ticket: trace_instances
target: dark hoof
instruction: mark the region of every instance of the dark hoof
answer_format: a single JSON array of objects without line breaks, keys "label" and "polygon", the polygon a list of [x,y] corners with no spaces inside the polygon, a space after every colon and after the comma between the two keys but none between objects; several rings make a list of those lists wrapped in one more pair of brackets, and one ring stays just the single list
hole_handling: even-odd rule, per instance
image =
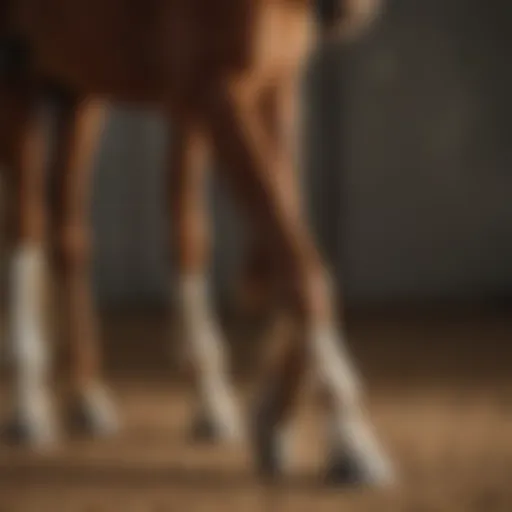
[{"label": "dark hoof", "polygon": [[97,437],[103,437],[115,434],[119,429],[119,425],[116,417],[111,410],[105,410],[95,407],[84,400],[77,400],[70,406],[68,417],[68,424],[72,432],[76,434]]},{"label": "dark hoof", "polygon": [[76,434],[80,434],[89,433],[93,432],[95,428],[95,424],[92,417],[90,413],[82,402],[76,401],[70,407],[68,413],[68,426],[71,431]]},{"label": "dark hoof", "polygon": [[366,485],[368,482],[368,476],[361,465],[355,457],[348,455],[336,456],[329,465],[325,476],[326,484],[334,486],[338,486],[357,487]]},{"label": "dark hoof", "polygon": [[272,480],[279,476],[284,471],[284,458],[282,441],[278,433],[275,422],[271,420],[272,416],[263,409],[259,409],[253,418],[253,422],[251,426],[251,433],[254,450],[257,471],[260,477],[267,480],[268,479]]},{"label": "dark hoof", "polygon": [[190,437],[191,441],[196,442],[216,443],[221,440],[222,436],[214,424],[212,420],[201,414],[196,417],[191,426],[190,431]]},{"label": "dark hoof", "polygon": [[2,436],[7,442],[15,444],[27,444],[33,436],[32,431],[29,426],[18,418],[16,418],[10,422],[5,425],[2,430]]},{"label": "dark hoof", "polygon": [[4,440],[9,444],[22,445],[37,447],[51,446],[57,441],[57,436],[53,426],[45,423],[36,424],[32,424],[20,417],[16,417],[6,424],[3,428],[1,433]]},{"label": "dark hoof", "polygon": [[328,467],[326,474],[326,484],[341,487],[345,486],[352,487],[386,487],[393,484],[395,480],[394,474],[391,468],[385,464],[382,459],[364,459],[353,454],[346,453],[335,456]]}]

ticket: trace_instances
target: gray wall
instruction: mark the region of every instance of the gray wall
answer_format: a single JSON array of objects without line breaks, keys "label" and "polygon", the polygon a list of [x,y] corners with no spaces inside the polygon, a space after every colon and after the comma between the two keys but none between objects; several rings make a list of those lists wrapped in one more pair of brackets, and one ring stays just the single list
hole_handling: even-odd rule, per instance
[{"label": "gray wall", "polygon": [[[307,152],[303,155],[306,171],[305,190],[311,209],[316,234],[326,256],[341,278],[349,301],[397,298],[474,297],[512,293],[512,153],[511,146],[512,82],[509,62],[512,22],[511,8],[507,1],[445,0],[389,0],[385,15],[366,39],[348,48],[326,47],[317,54],[307,74],[305,98]],[[96,229],[96,283],[103,302],[162,302],[169,282],[165,242],[167,234],[164,199],[164,147],[166,136],[161,120],[155,115],[114,110],[98,160],[93,218]],[[227,291],[236,264],[240,233],[233,210],[215,184],[213,198],[216,225],[215,278],[219,291]]]},{"label": "gray wall", "polygon": [[444,0],[414,1],[398,0],[390,3],[387,13],[371,37],[354,49],[346,74],[348,82],[346,122],[348,134],[344,195],[347,217],[342,231],[347,291],[361,298],[384,298],[389,296],[448,297],[510,294],[512,287],[512,113],[510,52],[512,48],[512,7],[508,1]]}]

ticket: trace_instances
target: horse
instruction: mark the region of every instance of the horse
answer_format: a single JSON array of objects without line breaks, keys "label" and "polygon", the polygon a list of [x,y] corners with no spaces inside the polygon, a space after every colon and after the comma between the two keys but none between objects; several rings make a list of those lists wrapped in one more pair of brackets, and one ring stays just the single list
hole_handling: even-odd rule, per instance
[{"label": "horse", "polygon": [[[378,4],[371,0],[330,0],[319,13],[328,21],[320,31],[312,0],[54,0],[5,0],[0,6],[5,71],[2,75],[0,153],[12,193],[9,222],[10,336],[15,358],[15,419],[34,446],[46,446],[58,437],[49,379],[51,363],[43,295],[45,278],[51,271],[60,300],[59,317],[70,348],[70,398],[92,432],[109,433],[118,429],[118,419],[102,375],[96,316],[90,285],[91,243],[88,222],[91,162],[108,102],[156,109],[174,129],[168,148],[167,188],[174,263],[178,272],[175,287],[179,324],[194,377],[199,411],[198,419],[217,440],[236,441],[249,437],[258,471],[265,476],[279,476],[287,462],[286,435],[307,370],[312,367],[325,393],[328,430],[327,476],[337,482],[350,478],[373,484],[389,483],[394,476],[391,463],[380,446],[364,408],[360,380],[347,352],[335,314],[334,291],[329,274],[304,221],[292,156],[295,136],[297,93],[303,67],[319,38],[353,36],[369,25]],[[227,182],[254,235],[253,256],[266,261],[268,282],[290,327],[265,369],[264,379],[251,410],[250,422],[243,422],[226,370],[227,361],[222,336],[210,301],[208,285],[208,224],[204,198],[205,162],[209,157],[219,161],[219,176]],[[43,124],[34,113],[43,93],[58,90],[59,103],[53,147],[47,156]],[[45,164],[50,173],[50,201],[45,204]]]}]

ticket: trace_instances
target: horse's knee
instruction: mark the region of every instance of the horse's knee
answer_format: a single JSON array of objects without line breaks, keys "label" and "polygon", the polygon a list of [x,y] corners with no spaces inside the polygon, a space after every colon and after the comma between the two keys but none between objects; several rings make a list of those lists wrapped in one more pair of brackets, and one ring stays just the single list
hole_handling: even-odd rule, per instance
[{"label": "horse's knee", "polygon": [[207,255],[209,239],[205,208],[205,199],[203,195],[201,177],[192,174],[197,170],[181,169],[176,167],[170,194],[170,238],[174,259],[181,272],[190,272],[194,273],[203,269]]},{"label": "horse's knee", "polygon": [[302,264],[293,266],[288,278],[288,291],[290,298],[290,303],[297,317],[302,319],[305,323],[322,323],[330,321],[332,316],[331,289],[327,273],[320,262],[313,261],[309,261]]},{"label": "horse's knee", "polygon": [[248,313],[261,313],[269,307],[274,295],[274,282],[276,274],[273,263],[271,251],[264,244],[258,243],[252,245],[246,253],[238,279],[237,286],[237,299],[241,304],[241,308]]},{"label": "horse's knee", "polygon": [[199,213],[190,212],[187,216],[181,212],[173,216],[172,226],[170,239],[173,253],[173,258],[180,272],[189,273],[195,273],[203,270],[207,256],[207,250],[208,240],[207,233]]},{"label": "horse's knee", "polygon": [[88,266],[91,250],[89,237],[87,231],[81,227],[73,225],[69,225],[57,229],[53,240],[52,253],[54,264],[59,268],[66,271],[83,269]]}]

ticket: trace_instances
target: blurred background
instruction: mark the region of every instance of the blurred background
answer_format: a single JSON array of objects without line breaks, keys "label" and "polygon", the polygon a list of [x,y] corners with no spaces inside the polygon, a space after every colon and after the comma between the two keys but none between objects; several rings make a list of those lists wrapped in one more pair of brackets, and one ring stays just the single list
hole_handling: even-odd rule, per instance
[{"label": "blurred background", "polygon": [[[173,276],[167,247],[168,224],[165,204],[164,125],[158,116],[139,111],[112,109],[97,161],[93,199],[95,287],[101,307],[108,368],[125,377],[115,387],[129,430],[119,441],[77,445],[51,467],[19,465],[0,467],[0,483],[9,482],[11,506],[34,511],[33,496],[19,494],[17,486],[31,478],[35,489],[43,474],[49,479],[36,496],[58,496],[65,510],[74,510],[77,490],[86,510],[110,510],[106,496],[113,492],[126,510],[183,510],[211,510],[204,498],[235,501],[231,509],[309,510],[325,500],[326,510],[346,510],[499,511],[512,510],[512,350],[512,66],[512,4],[507,0],[387,0],[383,14],[365,38],[347,46],[320,47],[307,68],[303,95],[305,126],[301,158],[304,174],[303,192],[317,239],[342,289],[349,343],[369,391],[369,403],[380,437],[408,476],[402,497],[320,496],[303,488],[267,503],[253,487],[246,488],[229,471],[238,465],[224,451],[204,453],[168,442],[169,431],[186,429],[190,406],[182,392],[167,384],[177,376],[170,371],[166,306]],[[222,186],[212,179],[210,189],[215,223],[213,275],[218,307],[229,306],[240,259],[241,225]],[[233,335],[234,367],[241,377],[253,366],[258,341]],[[304,455],[307,466],[317,456],[309,454],[310,434]],[[170,506],[167,493],[172,489],[180,508]],[[219,463],[229,468],[219,474]],[[212,471],[203,470],[207,459]]]},{"label": "blurred background", "polygon": [[[307,71],[304,95],[306,125],[302,158],[305,177],[304,191],[319,242],[342,283],[346,300],[352,304],[397,301],[475,301],[504,299],[512,295],[512,151],[511,146],[512,72],[509,66],[512,20],[510,3],[500,0],[487,3],[471,0],[430,0],[426,2],[387,1],[384,14],[367,37],[347,47],[326,47],[316,54]],[[104,305],[139,304],[162,304],[166,297],[169,260],[165,249],[167,225],[164,197],[164,156],[165,132],[160,118],[147,113],[113,110],[97,161],[93,216],[96,240],[96,283],[100,299]],[[214,271],[217,294],[225,301],[238,259],[240,227],[221,186],[212,183],[212,198],[215,214],[215,254]]]}]

